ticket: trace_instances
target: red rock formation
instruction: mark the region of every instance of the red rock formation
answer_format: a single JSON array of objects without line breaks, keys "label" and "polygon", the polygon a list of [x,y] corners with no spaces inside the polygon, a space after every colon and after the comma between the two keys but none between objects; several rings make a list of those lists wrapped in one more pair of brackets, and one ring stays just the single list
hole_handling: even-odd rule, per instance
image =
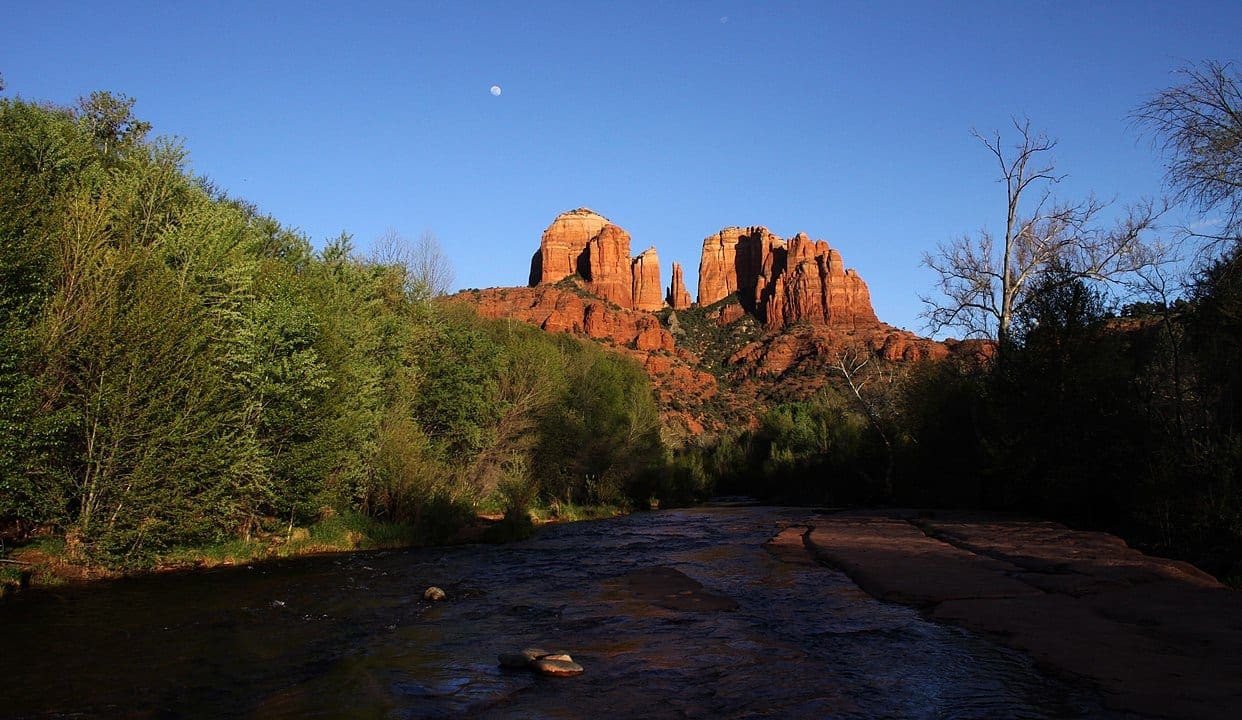
[{"label": "red rock formation", "polygon": [[663,308],[664,302],[661,292],[661,286],[658,256],[654,247],[650,247],[634,259],[632,265],[632,285],[633,309],[654,312]]},{"label": "red rock formation", "polygon": [[658,260],[655,249],[651,248],[632,260],[629,255],[630,237],[627,232],[586,207],[560,214],[543,234],[539,253],[533,257],[530,278],[530,287],[558,282],[577,273],[585,282],[584,289],[624,308],[654,311],[663,308]]},{"label": "red rock formation", "polygon": [[685,287],[684,282],[683,269],[680,263],[674,262],[672,265],[672,278],[667,295],[667,303],[675,310],[682,310],[690,307],[692,303],[692,299]]},{"label": "red rock formation", "polygon": [[802,232],[790,241],[785,251],[785,272],[778,275],[770,290],[758,305],[769,328],[781,328],[797,322],[802,322],[854,329],[878,324],[866,285],[854,270],[844,270],[840,253],[823,241],[813,242]]},{"label": "red rock formation", "polygon": [[736,248],[742,230],[732,226],[704,239],[699,271],[698,302],[702,308],[710,305],[737,291]]},{"label": "red rock formation", "polygon": [[460,293],[456,298],[475,305],[480,315],[490,318],[512,318],[538,326],[550,332],[567,332],[584,334],[594,339],[611,341],[621,346],[649,351],[654,350],[675,351],[673,338],[654,314],[616,308],[604,300],[581,296],[572,291],[549,286],[533,288],[497,288]]},{"label": "red rock formation", "polygon": [[588,290],[592,293],[611,301],[624,308],[634,307],[633,280],[631,275],[630,244],[630,237],[627,232],[615,225],[610,223],[602,227],[596,236],[589,241],[587,248],[588,273],[585,278],[589,280]]},{"label": "red rock formation", "polygon": [[568,276],[578,273],[586,277],[588,269],[584,254],[589,243],[608,222],[606,218],[586,208],[579,208],[559,215],[545,231],[541,239],[540,250],[536,260],[532,262],[531,285],[556,282]]},{"label": "red rock formation", "polygon": [[772,276],[773,267],[765,268],[765,262],[771,261],[773,247],[783,247],[783,241],[761,226],[747,228],[730,227],[704,239],[699,274],[698,301],[700,306],[705,307],[714,303],[733,293],[738,293],[744,304],[753,306],[757,294]]},{"label": "red rock formation", "polygon": [[699,306],[711,305],[736,291],[743,306],[763,321],[769,329],[779,329],[800,322],[850,328],[878,324],[866,285],[855,271],[844,269],[840,254],[822,241],[814,242],[802,232],[787,243],[761,226],[746,229],[728,228],[705,239],[700,267]]}]

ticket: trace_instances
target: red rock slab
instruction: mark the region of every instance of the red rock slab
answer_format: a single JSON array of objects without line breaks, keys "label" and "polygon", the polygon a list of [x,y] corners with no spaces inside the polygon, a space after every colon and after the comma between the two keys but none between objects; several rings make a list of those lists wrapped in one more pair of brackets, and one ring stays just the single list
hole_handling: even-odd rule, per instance
[{"label": "red rock slab", "polygon": [[1242,632],[1226,619],[1242,617],[1242,609],[1233,590],[1167,586],[1111,591],[1095,597],[1075,597],[1053,593],[1032,597],[977,600],[949,600],[937,606],[931,616],[998,638],[1003,644],[1025,652],[1042,664],[1089,679],[1100,688],[1105,704],[1110,708],[1165,718],[1196,718],[1224,720],[1242,715]]},{"label": "red rock slab", "polygon": [[948,599],[1007,598],[1037,595],[1042,591],[1009,576],[1020,571],[1017,567],[999,560],[980,556],[929,537],[906,520],[883,517],[840,517],[818,523],[805,538],[808,548],[820,559],[844,571],[866,592],[883,599],[919,606],[935,605]]},{"label": "red rock slab", "polygon": [[1075,531],[1058,524],[1038,521],[957,518],[907,521],[913,514],[853,514],[821,519],[806,537],[808,547],[821,558],[845,570],[864,590],[878,597],[921,606],[935,619],[960,625],[1028,653],[1044,666],[1087,679],[1099,687],[1105,704],[1113,709],[1161,718],[1225,719],[1242,716],[1242,595],[1187,564],[1144,555],[1108,534]]},{"label": "red rock slab", "polygon": [[1012,563],[1032,573],[1072,575],[1088,578],[1101,590],[1118,586],[1131,586],[1167,580],[1185,582],[1191,585],[1212,588],[1224,587],[1214,577],[1185,562],[1150,556],[1130,547],[1118,537],[1102,532],[1076,531],[1058,523],[1034,520],[998,519],[966,521],[931,519],[917,522],[925,531],[937,538],[968,551]]}]

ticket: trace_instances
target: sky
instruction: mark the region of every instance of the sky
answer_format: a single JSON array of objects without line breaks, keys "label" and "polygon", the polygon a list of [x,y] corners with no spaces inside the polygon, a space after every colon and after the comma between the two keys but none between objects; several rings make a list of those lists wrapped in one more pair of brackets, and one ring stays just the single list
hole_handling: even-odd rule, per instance
[{"label": "sky", "polygon": [[[800,231],[827,241],[867,280],[879,318],[899,327],[922,331],[920,295],[934,293],[934,275],[920,264],[923,253],[982,228],[1004,230],[1005,194],[994,159],[970,133],[999,131],[1008,144],[1016,117],[1057,139],[1058,195],[1072,200],[1093,193],[1121,205],[1162,194],[1163,160],[1126,117],[1136,105],[1173,81],[1176,67],[1205,60],[1241,60],[1242,2],[834,2],[724,1],[524,2],[43,2],[7,2],[0,25],[0,66],[9,96],[67,104],[98,89],[127,94],[157,135],[179,136],[190,153],[191,170],[308,236],[316,245],[347,231],[361,252],[390,228],[411,239],[433,232],[449,257],[460,288],[524,285],[542,232],[561,211],[588,206],[631,233],[633,255],[656,245],[665,285],[677,260],[694,295],[703,239],[725,227],[760,225],[787,239]],[[1175,209],[1167,226],[1187,218]]]}]

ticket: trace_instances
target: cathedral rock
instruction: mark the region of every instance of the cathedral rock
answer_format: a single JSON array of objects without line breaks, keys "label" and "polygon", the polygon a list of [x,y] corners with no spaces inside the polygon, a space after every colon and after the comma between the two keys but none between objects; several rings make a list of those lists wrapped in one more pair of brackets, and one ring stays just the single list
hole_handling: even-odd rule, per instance
[{"label": "cathedral rock", "polygon": [[533,256],[530,277],[530,286],[553,283],[576,274],[584,280],[588,291],[627,309],[657,311],[663,307],[658,256],[653,246],[634,258],[630,257],[630,237],[628,233],[602,216],[586,208],[579,208],[559,215],[543,233],[539,251]]},{"label": "cathedral rock", "polygon": [[[880,324],[873,310],[867,285],[854,269],[845,269],[841,254],[822,240],[816,241],[801,232],[787,242],[762,226],[726,228],[703,240],[698,283],[698,304],[706,307],[736,293],[741,309],[759,319],[769,330],[779,330],[798,323],[848,330],[869,328]],[[530,286],[548,285],[577,274],[589,292],[627,310],[658,311],[667,305],[680,310],[691,305],[680,264],[674,263],[672,281],[666,295],[663,291],[656,248],[652,247],[631,258],[630,251],[631,238],[626,231],[588,208],[578,208],[558,215],[543,234],[538,252],[532,258]]]}]

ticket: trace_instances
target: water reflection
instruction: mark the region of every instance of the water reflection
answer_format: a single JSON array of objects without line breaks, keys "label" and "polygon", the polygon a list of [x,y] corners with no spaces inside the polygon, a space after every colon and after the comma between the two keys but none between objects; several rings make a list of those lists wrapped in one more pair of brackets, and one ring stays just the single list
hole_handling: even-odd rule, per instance
[{"label": "water reflection", "polygon": [[[909,609],[873,601],[838,573],[762,547],[782,527],[812,521],[807,511],[760,508],[717,508],[649,513],[615,520],[551,528],[531,541],[510,545],[348,555],[112,583],[98,587],[31,592],[0,605],[6,652],[0,654],[1,716],[147,717],[572,718],[607,715],[644,718],[787,717],[1017,718],[1108,717],[1090,694],[1040,675],[1024,657],[956,630],[927,623]],[[532,645],[568,651],[587,673],[567,680],[497,668],[498,653]],[[423,602],[422,590],[432,583],[448,590],[447,603]]]}]

